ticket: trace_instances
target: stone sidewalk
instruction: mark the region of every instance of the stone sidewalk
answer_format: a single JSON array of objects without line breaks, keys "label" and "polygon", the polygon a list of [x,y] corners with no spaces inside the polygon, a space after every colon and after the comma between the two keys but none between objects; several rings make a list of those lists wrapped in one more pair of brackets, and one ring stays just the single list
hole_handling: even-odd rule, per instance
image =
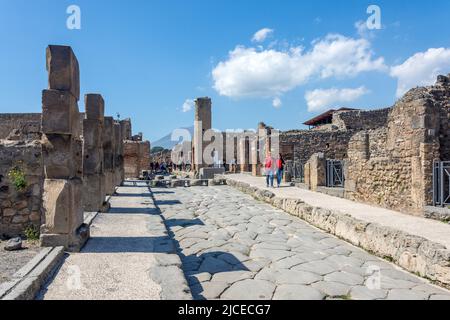
[{"label": "stone sidewalk", "polygon": [[278,299],[305,300],[340,299],[362,299],[366,300],[385,299],[401,300],[406,299],[428,300],[443,299],[450,300],[450,292],[430,284],[430,282],[402,270],[398,267],[312,226],[299,219],[228,186],[210,186],[172,189],[152,188],[155,204],[160,210],[170,234],[176,241],[177,249],[182,261],[182,266],[195,299],[211,299],[236,300],[259,299],[263,300]]},{"label": "stone sidewalk", "polygon": [[149,300],[172,299],[192,299],[191,295],[181,268],[181,262],[176,253],[174,242],[168,235],[162,219],[152,200],[151,195],[146,184],[142,182],[126,182],[124,186],[117,188],[117,195],[110,198],[111,208],[108,213],[100,213],[93,222],[91,229],[91,238],[81,252],[68,255],[56,274],[38,296],[39,299],[56,300],[108,300],[112,299],[125,300],[138,299]]},{"label": "stone sidewalk", "polygon": [[431,279],[440,281],[446,285],[450,284],[449,260],[450,256],[450,225],[437,221],[409,215],[390,210],[372,206],[299,188],[290,187],[285,184],[280,188],[266,188],[265,178],[242,174],[232,174],[224,176],[230,185],[284,209],[290,213],[301,217],[316,226],[364,248],[375,252],[381,256],[387,256],[409,271],[416,272]]}]

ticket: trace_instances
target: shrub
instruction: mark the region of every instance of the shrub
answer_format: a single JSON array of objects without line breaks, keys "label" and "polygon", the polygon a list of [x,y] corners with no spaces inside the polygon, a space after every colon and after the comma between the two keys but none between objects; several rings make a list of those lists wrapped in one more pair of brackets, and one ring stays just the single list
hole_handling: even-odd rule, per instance
[{"label": "shrub", "polygon": [[15,189],[20,192],[26,189],[27,185],[26,178],[24,172],[18,167],[14,167],[16,168],[11,169],[8,174],[8,177],[13,185],[14,185]]},{"label": "shrub", "polygon": [[27,239],[28,240],[32,241],[36,241],[39,240],[39,235],[40,237],[39,231],[37,227],[33,225],[30,225],[25,229],[24,233]]}]

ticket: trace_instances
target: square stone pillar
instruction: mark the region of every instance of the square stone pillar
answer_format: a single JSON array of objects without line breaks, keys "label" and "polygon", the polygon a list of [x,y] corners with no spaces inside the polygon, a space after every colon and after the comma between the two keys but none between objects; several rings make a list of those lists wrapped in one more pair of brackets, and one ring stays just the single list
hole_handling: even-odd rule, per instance
[{"label": "square stone pillar", "polygon": [[312,155],[305,166],[305,182],[309,189],[313,191],[317,191],[317,186],[326,186],[326,161],[324,153],[317,153]]},{"label": "square stone pillar", "polygon": [[114,133],[115,148],[114,149],[114,172],[113,170],[114,176],[113,175],[114,182],[114,186],[120,186],[122,183],[123,160],[123,156],[120,154],[123,153],[123,144],[122,133],[120,123],[116,122],[115,122],[113,127]]},{"label": "square stone pillar", "polygon": [[42,122],[43,142],[42,151],[45,179],[44,183],[43,206],[45,221],[41,228],[40,242],[42,246],[63,246],[70,251],[79,251],[89,236],[89,228],[83,224],[84,214],[82,192],[82,143],[79,137],[79,112],[77,103],[79,99],[79,71],[78,62],[71,48],[66,46],[49,46],[46,53],[49,89],[42,92]]},{"label": "square stone pillar", "polygon": [[105,117],[104,120],[103,143],[104,163],[105,185],[105,190],[107,195],[111,195],[114,194],[115,188],[114,177],[113,173],[114,167],[114,150],[113,146],[114,140],[114,121],[112,117]]},{"label": "square stone pillar", "polygon": [[104,120],[104,101],[101,95],[97,94],[87,94],[85,97],[85,106],[86,110],[85,117],[83,121],[83,196],[84,210],[88,212],[96,212],[101,210],[104,204],[106,195],[104,176],[103,132]]}]

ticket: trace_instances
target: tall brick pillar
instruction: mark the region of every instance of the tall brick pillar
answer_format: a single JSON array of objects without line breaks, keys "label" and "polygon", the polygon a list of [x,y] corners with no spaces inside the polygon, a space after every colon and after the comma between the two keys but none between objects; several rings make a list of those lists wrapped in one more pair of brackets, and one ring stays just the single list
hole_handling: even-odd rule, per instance
[{"label": "tall brick pillar", "polygon": [[78,62],[71,48],[66,46],[52,46],[47,47],[46,56],[47,67],[49,78],[48,90],[44,90],[42,96],[42,122],[43,142],[42,151],[45,179],[44,183],[43,206],[45,221],[41,228],[41,234],[40,238],[41,246],[63,246],[70,251],[79,251],[89,236],[89,228],[83,224],[82,179],[82,143],[80,139],[78,102],[80,94],[79,85],[79,67]]},{"label": "tall brick pillar", "polygon": [[96,212],[102,209],[105,199],[106,193],[105,188],[103,144],[104,107],[104,101],[101,95],[97,94],[87,94],[85,97],[85,105],[86,111],[83,122],[83,196],[84,210],[90,212]]}]

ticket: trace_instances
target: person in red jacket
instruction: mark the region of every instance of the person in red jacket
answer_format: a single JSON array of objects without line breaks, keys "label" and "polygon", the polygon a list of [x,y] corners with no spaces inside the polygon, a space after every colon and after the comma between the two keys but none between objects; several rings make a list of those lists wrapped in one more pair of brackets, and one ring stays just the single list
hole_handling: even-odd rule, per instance
[{"label": "person in red jacket", "polygon": [[277,183],[279,189],[280,187],[284,171],[284,168],[285,162],[281,154],[281,152],[278,156],[278,159],[276,160],[277,178]]},{"label": "person in red jacket", "polygon": [[274,170],[275,162],[273,158],[272,157],[271,152],[268,152],[265,161],[265,167],[266,183],[268,188],[270,183],[270,187],[273,187],[274,179]]}]

